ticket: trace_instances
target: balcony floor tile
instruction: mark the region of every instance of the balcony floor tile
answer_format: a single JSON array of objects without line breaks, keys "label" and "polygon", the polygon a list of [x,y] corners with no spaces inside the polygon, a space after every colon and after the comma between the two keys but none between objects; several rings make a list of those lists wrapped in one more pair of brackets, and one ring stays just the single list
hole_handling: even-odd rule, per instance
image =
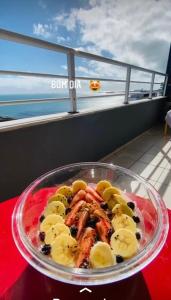
[{"label": "balcony floor tile", "polygon": [[[171,209],[171,136],[170,131],[167,137],[164,137],[163,132],[163,126],[158,126],[150,129],[142,134],[119,149],[115,151],[102,160],[102,161],[119,165],[123,167],[128,168],[148,181],[158,191],[164,200],[167,207]],[[125,187],[128,191],[131,190],[142,196],[147,196],[142,186],[133,181],[125,183]]]}]

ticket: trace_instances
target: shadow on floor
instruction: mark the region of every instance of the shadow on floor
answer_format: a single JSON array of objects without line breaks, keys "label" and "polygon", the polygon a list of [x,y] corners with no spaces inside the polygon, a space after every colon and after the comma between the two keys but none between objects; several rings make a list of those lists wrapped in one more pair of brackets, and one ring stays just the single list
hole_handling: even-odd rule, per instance
[{"label": "shadow on floor", "polygon": [[[137,174],[143,177],[153,185],[164,199],[166,203],[170,208],[170,201],[169,199],[171,195],[171,137],[169,131],[167,136],[164,136],[163,127],[159,126],[150,129],[139,136],[128,144],[119,149],[112,153],[107,157],[103,161],[110,163],[117,164],[123,167],[130,169]],[[145,197],[149,197],[140,183],[140,185],[130,180],[126,180],[121,188],[125,189],[129,192],[133,192],[139,195]]]}]

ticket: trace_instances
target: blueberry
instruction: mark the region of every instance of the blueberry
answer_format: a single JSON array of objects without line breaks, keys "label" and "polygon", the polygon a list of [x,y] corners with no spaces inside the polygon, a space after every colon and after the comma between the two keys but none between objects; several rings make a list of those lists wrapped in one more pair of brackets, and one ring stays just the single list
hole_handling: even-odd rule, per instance
[{"label": "blueberry", "polygon": [[135,204],[133,202],[129,202],[127,203],[128,207],[130,207],[133,211],[135,208]]},{"label": "blueberry", "polygon": [[72,237],[76,237],[78,230],[76,226],[74,225],[73,224],[70,228],[70,230]]},{"label": "blueberry", "polygon": [[122,263],[124,260],[122,256],[118,255],[116,255],[116,262],[118,263]]},{"label": "blueberry", "polygon": [[67,198],[68,203],[69,205],[72,201],[73,197],[71,196]]},{"label": "blueberry", "polygon": [[40,232],[39,235],[40,240],[43,242],[45,239],[45,232]]},{"label": "blueberry", "polygon": [[95,228],[96,227],[96,223],[100,220],[96,217],[92,217],[94,218],[90,218],[87,222],[86,226],[89,227]]},{"label": "blueberry", "polygon": [[140,223],[140,220],[138,216],[134,216],[132,217],[135,223]]},{"label": "blueberry", "polygon": [[43,221],[45,218],[44,214],[43,216],[42,214],[39,220],[40,222],[44,222]]},{"label": "blueberry", "polygon": [[108,204],[104,202],[103,201],[100,205],[102,209],[106,210],[107,208],[108,210]]},{"label": "blueberry", "polygon": [[139,232],[137,232],[135,233],[137,240],[140,240],[141,238],[141,236]]},{"label": "blueberry", "polygon": [[67,210],[65,211],[66,215],[71,211],[71,207],[70,209],[69,207],[65,209]]},{"label": "blueberry", "polygon": [[47,244],[46,244],[42,247],[41,252],[45,255],[49,255],[51,251],[51,245]]}]

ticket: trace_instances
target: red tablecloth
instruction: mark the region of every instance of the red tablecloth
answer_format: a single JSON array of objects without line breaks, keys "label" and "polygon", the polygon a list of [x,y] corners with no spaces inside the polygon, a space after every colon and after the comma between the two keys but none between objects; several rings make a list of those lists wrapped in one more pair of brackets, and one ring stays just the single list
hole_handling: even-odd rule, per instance
[{"label": "red tablecloth", "polygon": [[[80,294],[79,290],[83,287],[61,283],[51,279],[41,274],[28,265],[26,261],[22,258],[13,241],[11,230],[11,217],[14,206],[16,202],[17,198],[13,198],[0,204],[0,299],[11,300],[36,300],[40,299],[47,300],[51,300],[54,298],[62,300],[75,299],[89,299],[108,300],[112,299],[127,300],[171,300],[171,231],[170,229],[166,244],[156,259],[147,267],[142,271],[126,280],[115,283],[97,287],[91,287],[92,293],[85,292]],[[169,219],[171,225],[171,211],[169,211]]]}]

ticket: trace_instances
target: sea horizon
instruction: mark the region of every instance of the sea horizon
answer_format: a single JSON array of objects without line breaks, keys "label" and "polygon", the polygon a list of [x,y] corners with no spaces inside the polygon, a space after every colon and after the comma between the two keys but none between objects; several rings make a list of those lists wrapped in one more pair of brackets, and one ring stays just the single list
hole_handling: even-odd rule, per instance
[{"label": "sea horizon", "polygon": [[[68,93],[57,93],[59,94],[51,93],[25,93],[23,94],[19,93],[17,94],[0,94],[0,102],[7,101],[14,101],[14,105],[8,105],[0,106],[0,117],[5,118],[19,119],[28,117],[39,116],[58,113],[67,112],[71,111],[71,102]],[[109,106],[116,106],[122,103],[123,96],[114,96],[113,98],[111,94],[109,97],[97,97],[100,95],[103,93],[99,93],[92,96],[98,96],[96,97],[89,98],[87,93],[87,98],[81,99],[78,97],[77,104],[78,110],[89,109],[96,109],[105,108]],[[28,104],[15,104],[15,100],[40,99],[47,99],[58,99],[53,102],[32,103]],[[62,98],[66,97],[67,99],[61,101],[60,97]]]}]

